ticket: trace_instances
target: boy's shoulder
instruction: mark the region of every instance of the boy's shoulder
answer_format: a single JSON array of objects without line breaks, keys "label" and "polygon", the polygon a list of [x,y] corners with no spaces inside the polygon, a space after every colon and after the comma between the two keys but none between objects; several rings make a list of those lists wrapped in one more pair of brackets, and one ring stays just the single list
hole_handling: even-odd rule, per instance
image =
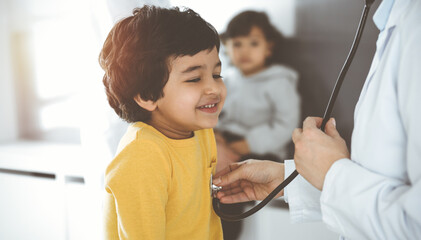
[{"label": "boy's shoulder", "polygon": [[155,145],[162,146],[165,141],[162,136],[162,134],[160,134],[152,127],[145,123],[141,122],[136,122],[129,125],[126,132],[121,139],[118,146],[116,156],[118,156],[123,150],[131,145]]},{"label": "boy's shoulder", "polygon": [[156,168],[164,168],[168,170],[171,164],[167,156],[165,140],[144,123],[134,123],[129,126],[127,131],[121,140],[116,154],[114,158],[108,166],[106,170],[106,179],[119,173],[137,172],[141,169]]}]

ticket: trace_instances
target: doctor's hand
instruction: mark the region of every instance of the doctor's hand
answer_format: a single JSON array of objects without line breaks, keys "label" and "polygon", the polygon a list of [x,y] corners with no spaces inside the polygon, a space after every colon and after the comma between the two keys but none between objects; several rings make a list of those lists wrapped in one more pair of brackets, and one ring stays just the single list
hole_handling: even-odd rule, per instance
[{"label": "doctor's hand", "polygon": [[[220,172],[215,175],[213,179],[213,184],[224,187],[217,195],[221,203],[232,203],[245,202],[255,200],[262,200],[278,186],[284,179],[284,164],[278,163],[272,161],[252,160],[247,160],[247,161],[231,164]],[[276,197],[282,196],[284,191],[281,191]]]},{"label": "doctor's hand", "polygon": [[303,129],[298,128],[294,130],[292,137],[295,147],[294,159],[297,171],[309,182],[315,187],[322,190],[326,174],[335,161],[344,158],[349,158],[350,155],[345,142],[336,129],[336,124],[333,118],[328,121],[325,127],[325,132],[321,132],[320,128],[323,119],[318,117],[307,117],[303,124]]}]

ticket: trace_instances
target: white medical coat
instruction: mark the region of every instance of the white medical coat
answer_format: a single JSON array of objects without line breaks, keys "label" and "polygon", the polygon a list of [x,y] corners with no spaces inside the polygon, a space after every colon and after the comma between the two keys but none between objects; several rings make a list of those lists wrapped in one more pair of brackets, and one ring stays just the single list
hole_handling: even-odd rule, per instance
[{"label": "white medical coat", "polygon": [[[327,173],[322,192],[320,192],[299,176],[285,189],[285,199],[289,203],[292,222],[301,222],[321,219],[334,231],[349,239],[421,239],[421,0],[416,0],[383,1],[375,15],[385,17],[384,11],[388,13],[383,23],[379,20],[375,23],[381,31],[378,38],[376,54],[355,110],[351,159],[342,159],[335,162]],[[286,161],[286,174],[290,174],[294,169],[293,161]]]}]

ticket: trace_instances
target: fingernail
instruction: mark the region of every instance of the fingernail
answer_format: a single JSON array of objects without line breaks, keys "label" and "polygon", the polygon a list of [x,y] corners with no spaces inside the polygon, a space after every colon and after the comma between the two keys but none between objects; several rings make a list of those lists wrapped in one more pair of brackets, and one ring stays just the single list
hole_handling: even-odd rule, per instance
[{"label": "fingernail", "polygon": [[218,178],[214,179],[213,181],[214,185],[215,183],[216,185],[221,183],[221,180],[219,176]]},{"label": "fingernail", "polygon": [[336,122],[335,118],[332,118],[332,123],[336,129]]}]

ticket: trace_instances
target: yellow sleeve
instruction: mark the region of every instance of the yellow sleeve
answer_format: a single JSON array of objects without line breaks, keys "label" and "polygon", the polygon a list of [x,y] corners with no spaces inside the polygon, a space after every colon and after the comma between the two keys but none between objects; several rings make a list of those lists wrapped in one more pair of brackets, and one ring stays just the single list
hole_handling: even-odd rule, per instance
[{"label": "yellow sleeve", "polygon": [[117,217],[117,224],[118,234],[120,239],[165,239],[165,233],[166,217],[165,210],[168,197],[168,191],[171,175],[171,170],[170,159],[163,152],[156,143],[149,141],[141,140],[143,141],[135,140],[127,146],[116,158],[107,170],[106,177],[106,190],[113,196],[115,209]]}]

